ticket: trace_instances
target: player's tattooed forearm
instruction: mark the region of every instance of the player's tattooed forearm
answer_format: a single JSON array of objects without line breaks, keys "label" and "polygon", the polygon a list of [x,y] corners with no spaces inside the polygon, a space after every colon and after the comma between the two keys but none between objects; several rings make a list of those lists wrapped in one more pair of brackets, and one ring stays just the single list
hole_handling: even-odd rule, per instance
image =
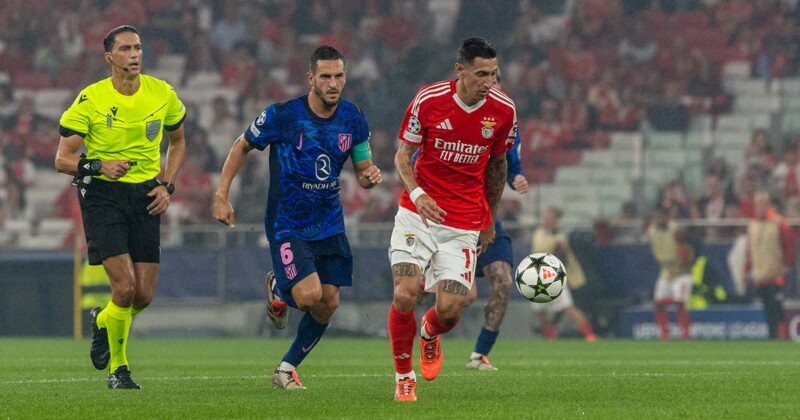
[{"label": "player's tattooed forearm", "polygon": [[[411,158],[406,162],[399,163],[397,168],[404,182],[406,181],[406,177],[413,175],[413,168],[411,164]],[[407,153],[409,157],[412,156],[416,148],[406,144],[402,144],[400,147],[402,148],[402,151]]]},{"label": "player's tattooed forearm", "polygon": [[504,154],[499,154],[491,157],[486,170],[486,195],[488,203],[494,214],[505,186],[505,182],[507,170],[507,161]]},{"label": "player's tattooed forearm", "polygon": [[465,286],[457,281],[451,280],[447,280],[443,282],[443,286],[442,291],[448,293],[456,295],[465,296],[469,293],[469,289]]},{"label": "player's tattooed forearm", "polygon": [[392,266],[392,273],[394,278],[401,277],[412,277],[418,275],[418,268],[415,264],[407,263],[399,263]]}]

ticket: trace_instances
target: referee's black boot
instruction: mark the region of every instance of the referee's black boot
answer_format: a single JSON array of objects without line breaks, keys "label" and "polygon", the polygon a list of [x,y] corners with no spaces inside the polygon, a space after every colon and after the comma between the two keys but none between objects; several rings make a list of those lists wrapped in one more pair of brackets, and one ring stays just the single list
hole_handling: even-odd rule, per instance
[{"label": "referee's black boot", "polygon": [[108,389],[141,389],[141,387],[136,383],[133,380],[127,366],[124,365],[117,368],[115,372],[108,376]]},{"label": "referee's black boot", "polygon": [[97,325],[97,315],[103,310],[97,306],[90,311],[89,315],[92,332],[92,338],[90,352],[90,357],[93,364],[96,369],[101,370],[107,368],[110,358],[110,350],[108,341],[107,330],[106,328],[99,328]]}]

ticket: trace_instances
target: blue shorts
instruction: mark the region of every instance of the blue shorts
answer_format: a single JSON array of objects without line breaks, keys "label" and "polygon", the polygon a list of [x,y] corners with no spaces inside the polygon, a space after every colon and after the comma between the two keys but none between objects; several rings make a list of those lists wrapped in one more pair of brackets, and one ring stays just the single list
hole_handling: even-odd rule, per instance
[{"label": "blue shorts", "polygon": [[294,238],[290,238],[280,241],[270,242],[270,251],[274,273],[276,277],[276,292],[279,297],[292,307],[297,308],[291,294],[291,289],[300,281],[314,272],[318,274],[321,284],[328,284],[338,286],[351,286],[352,282],[353,264],[351,249],[344,233],[317,241],[305,241]]},{"label": "blue shorts", "polygon": [[491,243],[487,249],[478,256],[475,275],[477,277],[482,277],[484,267],[494,262],[501,261],[506,262],[513,267],[513,254],[511,238],[503,228],[501,223],[498,219],[495,224],[496,234],[495,240]]}]

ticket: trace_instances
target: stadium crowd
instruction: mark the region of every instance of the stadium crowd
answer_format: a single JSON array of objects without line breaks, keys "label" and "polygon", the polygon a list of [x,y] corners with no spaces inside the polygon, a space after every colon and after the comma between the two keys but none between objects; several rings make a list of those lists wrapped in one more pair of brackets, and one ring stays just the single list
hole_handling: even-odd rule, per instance
[{"label": "stadium crowd", "polygon": [[[504,88],[516,102],[522,138],[521,156],[526,175],[533,184],[552,182],[555,167],[578,162],[582,149],[607,147],[610,132],[639,130],[645,123],[659,130],[684,131],[693,115],[720,115],[730,108],[731,99],[722,88],[720,70],[731,59],[751,62],[752,76],[765,80],[798,75],[800,64],[798,45],[800,6],[789,0],[508,0],[496,2],[465,0],[267,0],[169,2],[162,0],[67,0],[54,3],[41,0],[10,0],[0,3],[0,186],[0,220],[25,215],[26,191],[42,171],[51,171],[58,138],[57,120],[38,111],[30,92],[63,87],[72,92],[107,75],[107,67],[100,57],[102,38],[110,28],[126,23],[140,28],[146,49],[144,69],[157,68],[162,57],[181,57],[180,79],[172,81],[178,91],[199,91],[211,85],[232,89],[235,97],[215,96],[205,103],[186,103],[190,113],[186,120],[187,160],[177,183],[176,206],[169,214],[182,224],[211,223],[210,206],[215,177],[231,142],[267,104],[292,98],[305,91],[306,56],[315,45],[331,44],[347,55],[348,81],[345,96],[363,107],[372,127],[372,151],[376,164],[388,173],[385,185],[370,193],[347,184],[342,188],[344,208],[352,219],[367,222],[392,220],[399,183],[392,180],[395,137],[405,105],[421,84],[451,76],[454,57],[443,55],[465,36],[479,33],[494,42],[501,52]],[[713,218],[751,216],[753,192],[761,186],[778,185],[789,216],[800,215],[799,139],[773,139],[768,131],[755,133],[742,165],[734,169],[718,161],[708,163],[703,197],[689,197],[678,180],[665,185],[661,203],[675,208],[680,217]],[[265,155],[248,161],[237,201],[238,221],[260,223],[265,194],[258,179],[267,175]],[[641,217],[627,205],[619,219]],[[73,212],[65,205],[58,215],[69,218]]]}]

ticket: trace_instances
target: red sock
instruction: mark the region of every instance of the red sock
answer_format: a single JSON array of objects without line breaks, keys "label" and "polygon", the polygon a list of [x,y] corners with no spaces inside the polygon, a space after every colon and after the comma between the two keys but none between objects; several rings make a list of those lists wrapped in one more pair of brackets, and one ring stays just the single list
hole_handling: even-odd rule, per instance
[{"label": "red sock", "polygon": [[654,316],[656,324],[660,327],[661,334],[660,338],[663,340],[667,340],[670,338],[669,325],[668,314],[665,310],[661,309],[656,309],[654,312]]},{"label": "red sock", "polygon": [[778,339],[781,340],[787,340],[788,336],[788,330],[787,323],[785,322],[780,322],[778,325]]},{"label": "red sock", "polygon": [[446,323],[441,320],[437,314],[434,306],[429,309],[423,317],[421,323],[425,328],[425,332],[431,337],[445,333],[451,330],[457,323],[458,319],[453,322]]},{"label": "red sock", "polygon": [[399,312],[392,303],[389,311],[388,322],[389,335],[396,372],[402,374],[408,373],[413,370],[412,363],[412,356],[414,340],[416,335],[417,328],[414,310],[405,313]]},{"label": "red sock", "polygon": [[545,324],[542,328],[542,333],[546,340],[554,340],[558,338],[558,332],[556,327],[554,324],[550,323],[551,324]]},{"label": "red sock", "polygon": [[682,337],[685,341],[690,339],[690,315],[688,311],[684,308],[680,306],[678,313],[678,321],[681,331]]},{"label": "red sock", "polygon": [[591,325],[588,321],[587,321],[578,327],[583,335],[588,338],[589,337],[595,336],[595,334]]}]

